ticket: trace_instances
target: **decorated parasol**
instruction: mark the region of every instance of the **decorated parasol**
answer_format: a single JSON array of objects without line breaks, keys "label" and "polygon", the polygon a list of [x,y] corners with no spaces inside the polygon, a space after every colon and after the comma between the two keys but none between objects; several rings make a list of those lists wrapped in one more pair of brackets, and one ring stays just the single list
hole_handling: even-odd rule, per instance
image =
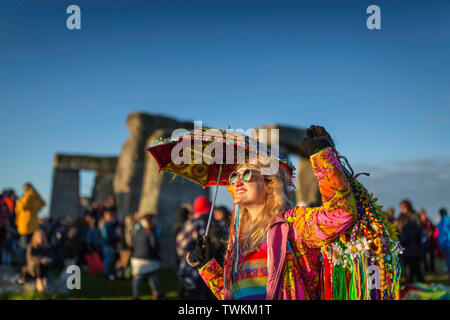
[{"label": "decorated parasol", "polygon": [[204,187],[216,186],[212,204],[204,237],[207,237],[219,185],[229,186],[228,178],[238,164],[243,163],[254,155],[258,156],[262,154],[278,161],[279,165],[284,168],[292,179],[295,168],[284,157],[272,155],[271,148],[257,139],[240,131],[226,130],[208,127],[201,127],[190,131],[184,130],[178,133],[174,132],[170,138],[161,138],[145,149],[152,154],[158,164],[160,170],[167,171],[190,180]]}]

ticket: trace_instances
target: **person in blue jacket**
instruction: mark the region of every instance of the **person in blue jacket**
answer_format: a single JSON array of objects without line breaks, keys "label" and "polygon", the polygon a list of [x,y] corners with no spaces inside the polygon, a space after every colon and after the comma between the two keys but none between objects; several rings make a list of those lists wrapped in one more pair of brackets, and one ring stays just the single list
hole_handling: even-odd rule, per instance
[{"label": "person in blue jacket", "polygon": [[438,243],[442,251],[444,252],[445,260],[447,267],[447,272],[450,278],[450,219],[448,216],[447,211],[445,208],[441,208],[439,212],[440,213],[441,219],[437,227],[438,229],[438,235],[437,237]]},{"label": "person in blue jacket", "polygon": [[117,221],[116,221],[113,213],[109,211],[105,211],[102,221],[99,222],[99,226],[102,246],[103,259],[104,269],[102,275],[106,277],[108,276],[113,280],[112,269],[114,262],[115,253],[116,235]]}]

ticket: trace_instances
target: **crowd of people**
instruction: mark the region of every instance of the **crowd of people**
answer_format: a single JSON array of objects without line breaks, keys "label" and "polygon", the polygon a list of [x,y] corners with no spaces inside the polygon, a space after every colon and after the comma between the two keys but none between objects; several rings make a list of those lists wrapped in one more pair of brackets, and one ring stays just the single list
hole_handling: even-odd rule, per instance
[{"label": "crowd of people", "polygon": [[[38,215],[40,210],[46,203],[31,184],[27,182],[24,186],[24,195],[18,198],[13,190],[5,190],[0,197],[0,237],[1,265],[17,267],[20,275],[17,282],[21,286],[30,279],[35,280],[36,291],[45,291],[47,287],[47,279],[51,269],[57,274],[64,274],[67,267],[71,265],[76,265],[88,268],[92,275],[100,275],[111,280],[133,277],[133,297],[139,299],[140,272],[151,273],[145,264],[146,259],[159,261],[159,253],[158,236],[161,229],[153,222],[152,215],[146,214],[140,216],[137,212],[126,217],[123,223],[118,222],[114,196],[105,201],[97,203],[93,202],[91,206],[85,208],[82,216],[74,219],[67,217],[60,219],[47,218],[39,220]],[[152,278],[152,296],[157,299],[163,296],[158,285],[157,277]],[[160,267],[158,262],[154,271]]]},{"label": "crowd of people", "polygon": [[[160,287],[158,273],[161,266],[160,243],[161,228],[157,223],[154,215],[134,213],[127,216],[122,221],[118,221],[115,200],[112,196],[106,202],[94,203],[84,209],[82,217],[72,220],[69,216],[61,220],[51,218],[39,219],[37,214],[46,203],[30,183],[25,183],[23,196],[18,198],[13,190],[5,190],[0,196],[0,261],[2,265],[15,266],[20,275],[16,283],[23,284],[30,278],[35,281],[36,291],[46,291],[49,271],[54,270],[56,274],[61,273],[70,265],[86,266],[92,274],[105,277],[111,280],[131,279],[133,299],[139,299],[142,283],[148,281],[154,300],[166,296]],[[435,226],[429,218],[425,210],[415,211],[410,201],[404,199],[400,204],[400,214],[396,217],[393,207],[387,210],[387,218],[397,226],[400,241],[405,253],[401,256],[404,275],[408,284],[414,281],[424,282],[424,273],[440,271],[436,269],[435,258],[439,257],[446,261],[446,272],[450,272],[450,220],[444,207],[440,211],[440,223]],[[211,299],[215,298],[199,276],[197,269],[186,263],[186,255],[192,251],[198,239],[204,235],[211,206],[207,197],[199,197],[191,204],[184,202],[176,213],[176,219],[172,230],[174,237],[173,241],[176,249],[174,253],[177,264],[177,274],[179,281],[179,297],[189,299]],[[219,263],[223,263],[231,213],[226,207],[216,207],[214,211],[209,233],[212,255]]]},{"label": "crowd of people", "polygon": [[450,274],[450,221],[446,209],[442,207],[439,211],[440,217],[440,222],[435,226],[429,218],[424,208],[417,212],[413,207],[411,201],[406,199],[400,202],[400,215],[395,219],[393,208],[388,209],[387,215],[390,220],[396,224],[399,234],[399,239],[401,244],[404,249],[404,253],[400,256],[403,268],[403,274],[406,278],[406,283],[411,283],[415,281],[424,282],[424,277],[425,273],[434,273],[437,271],[435,262],[436,256],[446,261],[443,268],[446,268],[446,272]]},{"label": "crowd of people", "polygon": [[[18,198],[13,190],[5,190],[0,196],[0,261],[1,265],[17,267],[19,275],[17,282],[20,286],[32,279],[35,283],[36,290],[41,292],[47,290],[47,279],[50,271],[62,276],[69,265],[76,265],[87,269],[94,275],[102,276],[111,280],[131,279],[133,299],[139,299],[143,281],[147,281],[150,287],[153,299],[162,299],[165,295],[159,284],[158,271],[161,265],[160,246],[161,227],[157,223],[154,215],[134,213],[126,216],[122,221],[118,221],[115,198],[111,197],[106,201],[92,204],[84,208],[82,217],[74,218],[55,219],[51,217],[43,219],[38,218],[38,213],[46,204],[40,195],[30,183],[25,183],[23,196]],[[208,292],[198,277],[185,262],[185,256],[192,248],[198,237],[203,234],[207,218],[211,205],[206,197],[200,197],[192,204],[183,204],[177,213],[177,221],[173,227],[174,236],[173,243],[176,248],[174,254],[177,264],[180,283],[180,297],[199,298],[208,297]],[[227,225],[230,212],[224,207],[215,208],[211,232],[216,252],[223,252],[227,233]]]}]

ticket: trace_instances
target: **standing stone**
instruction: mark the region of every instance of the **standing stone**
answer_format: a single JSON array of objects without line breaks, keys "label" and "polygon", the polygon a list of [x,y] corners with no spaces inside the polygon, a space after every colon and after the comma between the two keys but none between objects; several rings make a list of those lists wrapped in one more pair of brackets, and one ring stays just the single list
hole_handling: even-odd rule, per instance
[{"label": "standing stone", "polygon": [[114,192],[116,197],[117,215],[120,221],[127,215],[137,211],[138,207],[142,182],[143,169],[144,143],[139,136],[131,135],[126,141],[123,146],[121,154],[119,158],[113,183]]},{"label": "standing stone", "polygon": [[79,175],[78,170],[62,169],[54,169],[53,177],[52,194],[50,210],[50,214],[53,219],[64,219],[67,217],[75,218],[80,217],[81,211],[79,193]]},{"label": "standing stone", "polygon": [[147,139],[152,135],[154,131],[160,128],[166,128],[171,132],[178,128],[183,128],[189,130],[193,127],[193,123],[182,122],[166,117],[135,112],[129,115],[126,123],[131,135],[127,139],[124,144],[118,161],[113,183],[114,192],[116,196],[117,213],[120,221],[127,215],[135,212],[138,210],[141,197],[142,182],[144,172],[145,150]]},{"label": "standing stone", "polygon": [[94,186],[92,195],[91,200],[93,202],[99,202],[108,200],[108,198],[112,195],[114,195],[113,187],[114,173],[107,173],[105,174],[97,172],[95,178]]},{"label": "standing stone", "polygon": [[[159,172],[159,167],[153,156],[148,152],[145,153],[145,164],[142,193],[139,205],[139,215],[151,214],[156,215],[158,212],[159,198],[161,194],[161,186],[164,179],[169,179],[169,175],[163,171]],[[167,129],[157,129],[147,141],[146,145],[149,146],[155,141],[160,138],[170,136],[171,132]]]}]

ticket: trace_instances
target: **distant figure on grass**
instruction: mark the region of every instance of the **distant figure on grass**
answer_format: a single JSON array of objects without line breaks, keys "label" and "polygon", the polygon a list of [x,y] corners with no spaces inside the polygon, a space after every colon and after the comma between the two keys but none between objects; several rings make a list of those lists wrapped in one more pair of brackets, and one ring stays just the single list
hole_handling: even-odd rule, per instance
[{"label": "distant figure on grass", "polygon": [[32,238],[26,249],[26,265],[22,267],[20,276],[17,284],[23,285],[25,283],[27,275],[31,275],[35,280],[36,289],[39,293],[47,289],[47,276],[52,261],[51,258],[51,252],[44,230],[38,229],[33,233]]},{"label": "distant figure on grass", "polygon": [[438,231],[438,235],[437,237],[440,249],[443,251],[447,268],[447,272],[449,276],[450,281],[450,219],[445,208],[441,208],[439,212],[441,219],[437,227]]},{"label": "distant figure on grass", "polygon": [[86,244],[86,249],[88,253],[93,252],[101,252],[101,240],[99,231],[95,223],[95,217],[91,214],[86,214],[85,217],[85,221],[87,225],[86,236],[85,240]]},{"label": "distant figure on grass", "polygon": [[[179,269],[180,263],[184,258],[185,254],[184,250],[178,250],[177,246],[176,241],[177,236],[183,228],[185,223],[190,217],[192,214],[192,205],[184,203],[179,208],[176,213],[176,221],[173,228],[174,241],[175,247],[176,269],[177,270]],[[180,281],[178,295],[179,298],[185,298],[187,294],[187,289],[183,281]]]},{"label": "distant figure on grass", "polygon": [[423,282],[424,278],[421,268],[421,261],[423,254],[422,231],[420,227],[420,219],[418,214],[413,211],[411,202],[407,200],[403,200],[400,204],[401,213],[398,220],[399,238],[401,244],[405,249],[402,259],[405,273],[408,283],[416,281]]},{"label": "distant figure on grass", "polygon": [[112,280],[114,280],[114,276],[112,273],[112,269],[114,264],[115,256],[116,233],[117,223],[115,216],[111,211],[105,211],[102,218],[99,222],[99,226],[101,238],[102,246],[103,260],[104,270],[102,273],[103,276],[108,277]]},{"label": "distant figure on grass", "polygon": [[37,230],[39,225],[38,220],[38,213],[42,207],[46,204],[39,194],[30,183],[26,183],[23,187],[24,193],[23,197],[16,201],[16,206],[15,210],[16,214],[16,220],[17,230],[20,237],[20,246],[22,250],[22,260],[25,264],[25,251],[33,233]]},{"label": "distant figure on grass", "polygon": [[424,265],[425,272],[435,272],[435,253],[436,247],[435,242],[433,236],[435,229],[435,227],[432,222],[428,219],[426,211],[422,208],[420,211],[421,229],[423,233],[424,238],[423,249],[423,256],[422,258]]},{"label": "distant figure on grass", "polygon": [[129,279],[129,268],[130,258],[132,253],[133,245],[132,240],[135,233],[135,225],[137,222],[138,218],[136,219],[138,216],[137,211],[136,213],[127,215],[124,220],[121,230],[119,259],[116,261],[115,268],[116,278],[121,279],[125,278]]},{"label": "distant figure on grass", "polygon": [[403,216],[407,218],[407,220],[412,220],[418,224],[419,226],[420,224],[420,219],[419,215],[413,208],[411,201],[410,201],[406,199],[404,200],[402,200],[400,204],[400,210],[401,212],[399,218],[403,217]]},{"label": "distant figure on grass", "polygon": [[154,222],[153,215],[147,214],[142,217],[139,221],[140,227],[136,231],[132,239],[132,244],[133,250],[130,263],[131,263],[132,273],[132,288],[133,298],[137,300],[140,298],[140,288],[143,281],[147,280],[151,289],[153,299],[160,299],[164,296],[160,290],[158,272],[160,268],[160,250],[158,238],[156,230],[156,226]]},{"label": "distant figure on grass", "polygon": [[11,263],[11,221],[11,217],[12,213],[7,203],[6,199],[7,198],[0,194],[0,264],[10,265]]},{"label": "distant figure on grass", "polygon": [[60,252],[60,258],[62,259],[64,266],[63,273],[71,265],[81,265],[82,260],[82,256],[85,251],[84,244],[81,234],[80,229],[73,225],[68,229],[65,240]]}]

